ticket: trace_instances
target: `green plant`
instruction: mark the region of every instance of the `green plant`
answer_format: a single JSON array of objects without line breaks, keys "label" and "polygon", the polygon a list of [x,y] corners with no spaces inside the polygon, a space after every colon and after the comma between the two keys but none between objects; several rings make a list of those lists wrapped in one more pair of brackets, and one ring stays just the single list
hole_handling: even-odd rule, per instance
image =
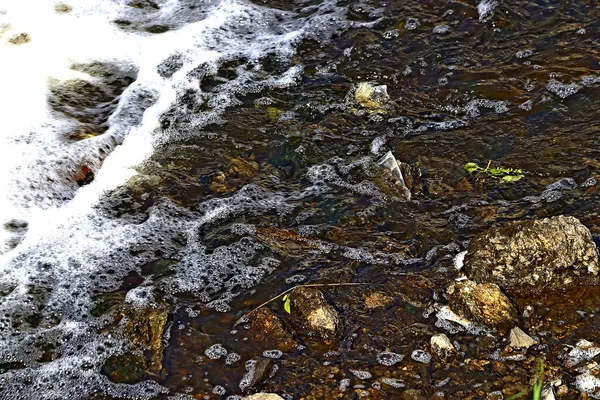
[{"label": "green plant", "polygon": [[530,389],[522,391],[506,399],[508,400],[515,400],[527,395],[531,390],[533,394],[532,400],[541,400],[541,394],[543,385],[544,375],[544,361],[540,357],[537,361],[536,371],[534,377],[534,381],[533,385]]},{"label": "green plant", "polygon": [[291,314],[291,300],[289,294],[285,294],[282,299],[284,303],[284,310],[289,314]]},{"label": "green plant", "polygon": [[477,163],[471,162],[467,163],[464,168],[468,173],[473,174],[479,174],[483,173],[490,177],[494,178],[499,179],[505,182],[515,182],[519,180],[524,177],[524,173],[521,169],[517,169],[501,167],[491,167],[491,160],[485,168],[480,167]]},{"label": "green plant", "polygon": [[543,384],[544,374],[544,364],[543,359],[538,359],[537,364],[537,370],[534,378],[533,393],[533,399],[536,400],[540,400],[541,398],[541,393]]}]

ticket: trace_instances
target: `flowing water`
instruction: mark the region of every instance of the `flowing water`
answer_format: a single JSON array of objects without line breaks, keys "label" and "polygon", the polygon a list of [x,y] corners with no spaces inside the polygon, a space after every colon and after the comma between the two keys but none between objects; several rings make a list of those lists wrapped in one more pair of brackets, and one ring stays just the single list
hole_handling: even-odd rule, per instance
[{"label": "flowing water", "polygon": [[[0,397],[4,399],[179,398],[219,398],[242,393],[238,384],[246,372],[243,364],[259,350],[232,326],[238,317],[289,287],[302,282],[382,282],[409,271],[443,270],[474,234],[504,221],[567,214],[578,217],[597,237],[600,233],[598,184],[600,164],[600,5],[596,0],[459,1],[273,0],[75,0],[63,3],[5,0],[0,5],[0,296]],[[102,368],[108,359],[127,350],[128,341],[115,322],[115,306],[140,310],[159,305],[169,309],[162,371],[127,383],[113,382]],[[376,162],[388,151],[421,173],[407,202],[378,180]],[[301,349],[284,362],[273,382],[292,396],[310,393],[312,352]],[[363,81],[386,85],[389,98],[384,111],[370,112],[354,102],[353,90]],[[470,176],[463,168],[466,162],[523,169],[524,178],[515,183]],[[377,365],[375,340],[371,357],[341,350],[327,362],[359,371]],[[242,359],[230,364],[204,353],[216,343]],[[351,378],[361,382],[366,374],[349,373],[329,379],[340,394]],[[393,377],[378,398],[393,398]],[[355,323],[360,343],[360,328],[375,323],[367,318]],[[373,318],[398,318],[384,314]]]}]

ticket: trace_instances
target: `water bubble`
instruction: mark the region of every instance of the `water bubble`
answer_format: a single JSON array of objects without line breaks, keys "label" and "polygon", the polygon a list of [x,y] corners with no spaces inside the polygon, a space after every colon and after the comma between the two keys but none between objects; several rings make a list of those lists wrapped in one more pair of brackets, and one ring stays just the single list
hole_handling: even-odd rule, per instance
[{"label": "water bubble", "polygon": [[283,352],[279,350],[267,350],[263,352],[263,356],[267,358],[278,359],[283,355]]},{"label": "water bubble", "polygon": [[406,29],[410,30],[414,30],[420,25],[419,21],[415,18],[407,18],[405,25]]},{"label": "water bubble", "polygon": [[403,360],[404,356],[396,353],[390,352],[382,352],[377,355],[377,361],[381,364],[387,366],[391,366],[400,362]]},{"label": "water bubble", "polygon": [[214,387],[212,393],[217,395],[221,395],[222,396],[226,394],[226,389],[222,386],[217,385],[217,386]]},{"label": "water bubble", "polygon": [[395,388],[402,388],[406,386],[404,382],[400,379],[394,378],[381,378],[381,382],[389,386],[391,386]]},{"label": "water bubble", "polygon": [[217,360],[224,356],[228,354],[227,350],[220,344],[215,344],[205,350],[205,355],[209,358],[213,360]]},{"label": "water bubble", "polygon": [[574,83],[569,84],[565,84],[554,79],[550,79],[546,85],[547,90],[554,94],[563,99],[568,97],[578,92],[582,87],[581,85]]},{"label": "water bubble", "polygon": [[363,380],[370,379],[372,378],[372,374],[370,372],[361,370],[350,369],[350,371],[353,375],[359,379]]},{"label": "water bubble", "polygon": [[520,59],[525,58],[527,58],[533,55],[533,51],[528,49],[526,50],[519,51],[516,53],[516,57]]},{"label": "water bubble", "polygon": [[448,33],[451,31],[451,27],[450,26],[445,24],[441,24],[434,27],[432,31],[435,34],[439,34],[439,35]]},{"label": "water bubble", "polygon": [[430,363],[431,359],[431,354],[423,350],[419,349],[415,350],[411,353],[411,358],[416,361],[421,363],[428,364]]},{"label": "water bubble", "polygon": [[241,358],[241,356],[239,354],[235,353],[229,353],[227,356],[225,361],[227,365],[231,365],[240,360]]}]

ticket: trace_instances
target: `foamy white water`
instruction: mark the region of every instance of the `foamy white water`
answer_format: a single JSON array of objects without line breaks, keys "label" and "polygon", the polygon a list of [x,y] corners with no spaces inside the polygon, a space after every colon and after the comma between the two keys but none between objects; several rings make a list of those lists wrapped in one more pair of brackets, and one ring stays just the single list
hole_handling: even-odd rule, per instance
[{"label": "foamy white water", "polygon": [[[308,35],[322,41],[353,24],[345,20],[345,10],[328,1],[312,9],[311,17],[302,18],[236,0],[204,1],[191,12],[175,0],[159,1],[160,9],[147,11],[128,7],[126,1],[86,0],[70,1],[67,8],[31,1],[7,0],[0,5],[0,60],[11,60],[0,64],[0,184],[3,189],[0,198],[0,259],[0,362],[21,365],[0,376],[0,397],[15,399],[49,399],[84,398],[94,391],[135,398],[150,398],[165,389],[152,382],[135,385],[116,385],[98,372],[106,358],[121,351],[122,338],[96,332],[106,321],[90,318],[94,294],[117,289],[123,276],[156,258],[156,251],[180,260],[176,275],[162,282],[167,293],[191,292],[214,308],[225,310],[233,293],[227,288],[250,287],[276,267],[277,261],[265,258],[250,266],[259,249],[243,240],[209,254],[197,236],[198,226],[245,213],[290,212],[287,199],[251,185],[227,199],[210,201],[200,206],[201,214],[182,210],[165,200],[154,206],[143,224],[102,214],[107,191],[120,187],[136,174],[135,168],[153,154],[156,145],[188,134],[192,130],[222,119],[222,113],[237,102],[235,95],[294,85],[303,70],[297,65],[278,75],[264,76],[259,59],[270,53],[289,59],[297,42]],[[224,60],[246,59],[236,78],[223,83],[217,93],[201,93],[197,68],[214,75]],[[190,89],[210,110],[190,117],[175,129],[160,123],[166,112],[178,113],[177,98]],[[87,85],[106,94],[116,81],[121,90],[80,112],[68,101],[77,95],[77,86]],[[152,301],[153,283],[147,282],[127,296],[130,303],[139,306]],[[50,343],[62,357],[49,362],[41,362],[39,343]],[[151,34],[140,28],[154,23],[171,27],[167,33]],[[80,140],[72,140],[72,132],[82,128],[102,130]],[[81,187],[81,173],[92,172],[94,181]],[[106,112],[106,119],[89,123],[87,119]],[[185,235],[187,245],[176,244],[176,236]],[[222,281],[221,275],[234,275],[229,281]],[[34,316],[37,324],[24,322]],[[113,22],[129,20],[127,25]]]}]

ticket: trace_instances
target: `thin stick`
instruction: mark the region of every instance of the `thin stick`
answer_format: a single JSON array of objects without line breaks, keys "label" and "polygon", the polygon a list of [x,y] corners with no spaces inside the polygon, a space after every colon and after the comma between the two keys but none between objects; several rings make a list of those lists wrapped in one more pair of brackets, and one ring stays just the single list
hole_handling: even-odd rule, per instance
[{"label": "thin stick", "polygon": [[330,283],[328,284],[311,284],[297,285],[290,288],[256,307],[249,312],[245,314],[241,317],[235,322],[234,327],[238,325],[243,322],[243,320],[262,307],[270,303],[284,295],[292,291],[297,288],[304,287],[316,287],[339,286],[349,286],[370,285],[374,285],[371,283]]},{"label": "thin stick", "polygon": [[489,168],[491,164],[492,160],[489,160],[489,161],[485,169],[484,168],[484,172],[488,171]]}]

